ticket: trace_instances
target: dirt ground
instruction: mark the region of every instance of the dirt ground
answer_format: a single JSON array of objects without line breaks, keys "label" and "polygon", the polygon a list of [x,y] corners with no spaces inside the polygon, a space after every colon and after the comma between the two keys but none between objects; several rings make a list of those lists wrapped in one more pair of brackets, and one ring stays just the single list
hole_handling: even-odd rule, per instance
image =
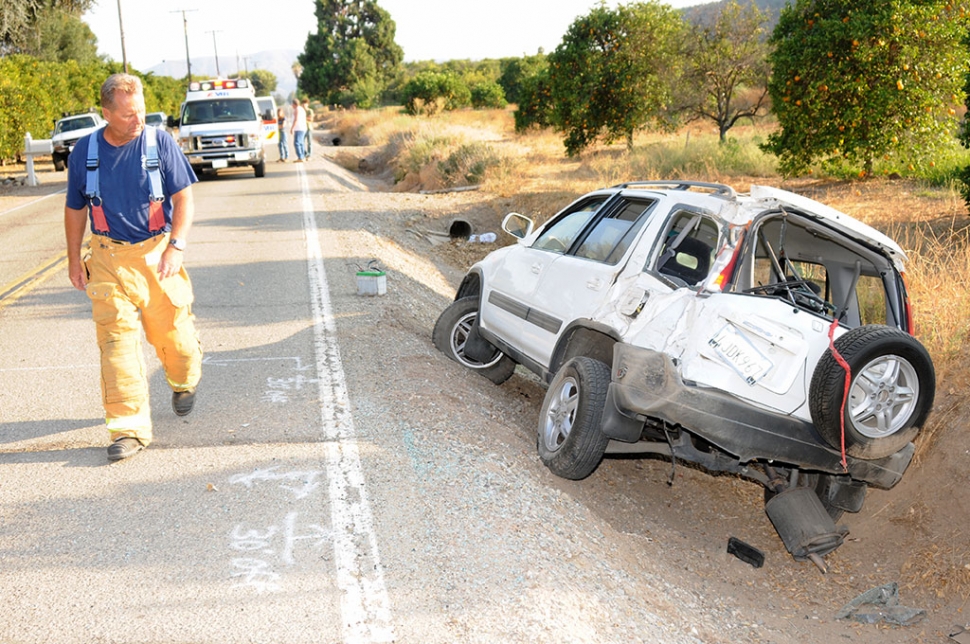
[{"label": "dirt ground", "polygon": [[[869,490],[862,512],[842,518],[850,533],[845,545],[826,558],[831,570],[824,576],[812,564],[791,559],[764,513],[761,487],[738,477],[712,474],[657,458],[611,458],[587,481],[571,482],[551,478],[552,484],[578,499],[617,532],[667,546],[661,551],[669,570],[683,570],[681,579],[667,579],[691,595],[727,597],[739,607],[739,619],[749,619],[752,632],[785,633],[751,641],[899,643],[952,641],[947,636],[970,623],[970,434],[967,430],[970,409],[963,405],[969,385],[965,369],[941,375],[931,421],[934,440],[922,450],[902,481],[893,491]],[[384,263],[407,271],[404,251],[418,253],[432,260],[455,286],[472,262],[507,241],[499,227],[502,215],[512,209],[528,213],[528,196],[506,197],[480,192],[411,196],[406,218],[395,208],[373,230],[386,239]],[[911,202],[913,210],[926,210],[921,220],[966,223],[965,211],[921,198],[914,186],[882,180],[861,186],[809,183],[785,186],[852,214],[887,203]],[[900,604],[926,610],[926,617],[911,627],[834,620],[840,606],[865,591],[892,582],[898,583]],[[518,402],[499,414],[525,436],[531,431],[544,391],[537,381],[521,370],[501,388],[503,399]],[[57,190],[65,176],[41,165],[42,186],[0,186],[0,213]],[[765,552],[766,565],[758,570],[732,559],[725,565],[726,535],[735,536]],[[470,224],[474,233],[495,232],[500,236],[495,244],[477,244],[433,234],[446,232],[457,218]],[[495,398],[495,386],[483,379],[465,379],[474,390],[448,399],[458,413],[468,399]],[[438,310],[401,310],[402,318],[421,320],[429,337]],[[397,300],[410,308],[428,305],[427,296],[403,292]],[[369,175],[360,178],[373,191],[390,191],[386,180]],[[21,167],[0,166],[0,176],[24,176]],[[417,282],[401,279],[395,287]],[[384,312],[387,319],[395,316],[393,309]],[[725,641],[702,636],[703,641]]]}]

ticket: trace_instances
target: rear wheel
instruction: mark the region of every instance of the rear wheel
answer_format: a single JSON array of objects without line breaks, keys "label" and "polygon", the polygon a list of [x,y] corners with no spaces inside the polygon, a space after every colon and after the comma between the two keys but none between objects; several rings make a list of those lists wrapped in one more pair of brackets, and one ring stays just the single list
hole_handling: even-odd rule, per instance
[{"label": "rear wheel", "polygon": [[564,364],[552,381],[547,392],[540,412],[537,445],[540,459],[555,474],[566,479],[579,480],[589,476],[601,462],[610,439],[600,429],[601,421],[610,379],[610,367],[597,360],[582,356],[573,358]]},{"label": "rear wheel", "polygon": [[[844,417],[845,450],[848,455],[869,460],[883,458],[896,452],[913,440],[924,423],[932,406],[935,393],[935,374],[931,358],[925,348],[915,338],[896,328],[880,325],[867,325],[851,330],[836,340],[835,346],[850,367],[850,386]],[[820,434],[833,448],[840,448],[842,443],[842,406],[846,374],[829,350],[819,361],[812,378],[809,401],[812,418]]]},{"label": "rear wheel", "polygon": [[466,342],[478,316],[478,298],[472,295],[455,301],[441,313],[433,329],[432,338],[434,346],[453,360],[489,379],[496,384],[501,384],[510,378],[515,368],[515,362],[496,349],[491,356],[483,360],[474,359],[466,355],[464,351]]}]

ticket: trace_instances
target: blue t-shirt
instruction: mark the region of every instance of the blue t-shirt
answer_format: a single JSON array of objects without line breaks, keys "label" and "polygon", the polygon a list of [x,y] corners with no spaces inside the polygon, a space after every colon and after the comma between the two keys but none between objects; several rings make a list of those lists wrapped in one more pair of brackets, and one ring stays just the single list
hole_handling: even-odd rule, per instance
[{"label": "blue t-shirt", "polygon": [[[118,148],[104,140],[104,127],[96,132],[79,140],[68,160],[68,181],[66,203],[67,207],[80,210],[87,207],[88,203],[85,193],[87,179],[86,160],[90,136],[98,136],[99,168],[99,189],[103,209],[109,229],[108,236],[114,239],[135,243],[158,234],[159,230],[149,231],[149,207],[151,195],[148,173],[145,167],[145,133]],[[156,139],[164,197],[163,208],[165,220],[164,232],[170,231],[172,207],[171,196],[196,182],[197,178],[187,159],[168,133],[158,130]]]}]

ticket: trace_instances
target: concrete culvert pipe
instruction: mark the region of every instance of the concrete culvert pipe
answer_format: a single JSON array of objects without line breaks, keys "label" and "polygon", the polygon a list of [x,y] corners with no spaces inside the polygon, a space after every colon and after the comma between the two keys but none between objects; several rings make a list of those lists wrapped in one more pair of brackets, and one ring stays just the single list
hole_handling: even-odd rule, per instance
[{"label": "concrete culvert pipe", "polygon": [[467,220],[461,219],[454,219],[449,226],[448,234],[451,239],[468,239],[471,235],[473,230],[472,226]]}]

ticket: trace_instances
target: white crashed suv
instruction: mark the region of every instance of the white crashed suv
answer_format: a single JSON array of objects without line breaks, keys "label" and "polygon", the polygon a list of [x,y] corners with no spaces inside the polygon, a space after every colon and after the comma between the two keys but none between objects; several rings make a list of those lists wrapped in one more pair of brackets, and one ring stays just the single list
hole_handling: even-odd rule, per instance
[{"label": "white crashed suv", "polygon": [[844,511],[859,512],[868,484],[887,489],[899,482],[914,453],[913,440],[931,409],[935,391],[934,367],[926,350],[915,338],[904,278],[905,254],[894,241],[863,223],[811,199],[777,189],[755,186],[745,195],[725,185],[683,181],[645,181],[618,185],[582,196],[534,231],[532,220],[511,212],[502,225],[519,243],[495,251],[469,269],[452,304],[441,314],[433,333],[433,344],[453,359],[499,384],[510,377],[517,363],[538,374],[548,386],[538,425],[537,440],[540,459],[557,475],[578,480],[592,473],[607,453],[657,453],[698,464],[711,471],[735,472],[765,485],[768,514],[794,557],[815,559],[839,546],[846,531],[834,525]]}]

